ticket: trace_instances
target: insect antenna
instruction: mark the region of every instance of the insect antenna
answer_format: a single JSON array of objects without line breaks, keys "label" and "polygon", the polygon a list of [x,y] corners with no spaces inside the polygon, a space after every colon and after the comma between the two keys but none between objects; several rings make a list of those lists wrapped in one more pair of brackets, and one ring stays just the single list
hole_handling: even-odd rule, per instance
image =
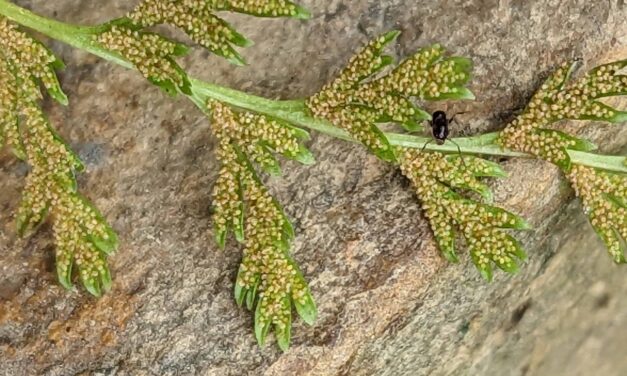
[{"label": "insect antenna", "polygon": [[468,112],[464,111],[462,112],[458,112],[453,115],[449,120],[449,124],[450,123],[454,122],[459,124],[457,120],[454,118],[458,115],[466,114]]}]

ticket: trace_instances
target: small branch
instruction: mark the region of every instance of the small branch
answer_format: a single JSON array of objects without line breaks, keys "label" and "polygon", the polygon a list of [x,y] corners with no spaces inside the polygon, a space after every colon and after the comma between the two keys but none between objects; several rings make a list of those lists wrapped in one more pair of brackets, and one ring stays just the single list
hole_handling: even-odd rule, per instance
[{"label": "small branch", "polygon": [[[314,118],[308,115],[302,100],[276,101],[252,95],[233,89],[190,78],[192,95],[187,96],[204,112],[204,103],[210,98],[250,111],[266,115],[343,140],[354,141],[347,133],[325,121]],[[22,25],[79,49],[83,50],[127,68],[134,69],[133,65],[116,54],[102,48],[95,43],[94,36],[100,31],[100,27],[89,27],[67,24],[40,16],[5,0],[0,0],[0,14]],[[510,157],[535,158],[531,155],[506,149],[494,143],[499,134],[495,132],[472,137],[454,139],[464,154],[488,155]],[[627,173],[627,166],[623,163],[626,157],[618,156],[611,156],[568,150],[573,163],[614,172]],[[397,133],[385,133],[391,145],[413,148],[422,148],[429,138]],[[456,153],[458,148],[452,143],[439,144],[431,143],[426,146],[427,150]]]}]

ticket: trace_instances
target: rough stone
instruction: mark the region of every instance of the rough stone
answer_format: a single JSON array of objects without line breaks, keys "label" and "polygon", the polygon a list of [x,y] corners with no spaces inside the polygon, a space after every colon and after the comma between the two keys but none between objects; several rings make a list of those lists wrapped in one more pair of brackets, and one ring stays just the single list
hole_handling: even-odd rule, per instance
[{"label": "rough stone", "polygon": [[[17,240],[13,215],[27,168],[5,152],[0,153],[0,374],[13,375],[428,375],[626,375],[627,301],[621,300],[627,280],[624,267],[613,264],[587,224],[557,170],[539,161],[518,160],[502,162],[511,177],[494,183],[496,202],[527,217],[537,229],[523,236],[530,258],[517,276],[496,275],[494,283],[483,282],[465,254],[460,264],[447,264],[438,253],[417,202],[398,171],[368,155],[360,146],[314,135],[310,145],[319,162],[309,168],[285,162],[283,178],[268,180],[273,192],[294,222],[297,234],[293,252],[316,296],[320,315],[313,328],[296,319],[292,347],[283,355],[273,343],[260,350],[252,333],[252,314],[236,306],[231,295],[241,248],[232,240],[222,252],[213,243],[209,210],[211,188],[217,173],[214,145],[206,119],[188,100],[169,98],[134,73],[54,41],[48,43],[68,65],[60,80],[72,103],[66,108],[46,102],[51,121],[87,162],[87,171],[80,176],[80,189],[98,205],[120,235],[121,248],[110,261],[115,280],[112,292],[96,300],[80,289],[65,291],[55,280],[51,231],[46,225],[29,239]],[[471,89],[478,94],[475,102],[431,104],[427,107],[466,112],[454,135],[499,129],[526,101],[549,71],[565,60],[582,56],[585,68],[627,56],[627,8],[622,0],[597,2],[574,0],[521,1],[517,0],[379,1],[302,0],[315,16],[310,21],[258,19],[242,16],[227,17],[256,44],[242,52],[251,65],[238,69],[203,51],[196,51],[183,61],[190,71],[207,80],[273,98],[298,98],[312,94],[333,77],[362,43],[394,27],[404,32],[392,52],[400,57],[435,41],[476,62]],[[15,3],[67,22],[92,24],[122,15],[136,3],[118,0],[30,0]],[[598,123],[569,123],[567,128],[596,141],[604,152],[615,152],[627,139],[627,128]]]}]

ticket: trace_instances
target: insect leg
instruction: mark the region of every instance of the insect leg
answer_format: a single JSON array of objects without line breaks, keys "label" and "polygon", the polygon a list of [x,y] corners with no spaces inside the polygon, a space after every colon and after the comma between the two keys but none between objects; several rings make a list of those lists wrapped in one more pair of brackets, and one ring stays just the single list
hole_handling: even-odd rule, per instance
[{"label": "insect leg", "polygon": [[465,169],[467,169],[467,165],[465,163],[463,156],[461,152],[460,146],[454,141],[451,139],[448,140],[451,142],[457,147],[460,158]]},{"label": "insect leg", "polygon": [[421,149],[421,152],[423,152],[428,144],[432,142],[435,139],[431,139],[429,140],[425,143]]}]

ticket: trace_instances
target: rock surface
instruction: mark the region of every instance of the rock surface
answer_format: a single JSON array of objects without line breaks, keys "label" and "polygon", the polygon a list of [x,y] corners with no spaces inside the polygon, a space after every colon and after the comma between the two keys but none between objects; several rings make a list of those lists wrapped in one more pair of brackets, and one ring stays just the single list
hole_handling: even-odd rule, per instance
[{"label": "rock surface", "polygon": [[[213,140],[206,120],[186,99],[169,99],[135,73],[49,40],[68,66],[60,78],[72,104],[65,109],[47,102],[50,119],[86,162],[87,172],[80,176],[80,190],[93,200],[120,234],[121,248],[110,261],[115,280],[112,291],[97,301],[80,289],[68,292],[55,283],[51,230],[45,226],[29,240],[16,239],[13,217],[26,168],[5,152],[0,155],[0,375],[6,375],[435,375],[627,375],[627,301],[621,300],[627,281],[626,269],[613,264],[590,229],[557,171],[541,162],[519,160],[503,162],[511,177],[493,184],[497,202],[527,217],[537,229],[523,237],[530,258],[516,277],[497,273],[494,283],[483,282],[465,255],[459,265],[449,265],[440,257],[412,192],[396,170],[370,156],[359,146],[316,135],[309,144],[319,163],[309,168],[286,162],[283,178],[269,180],[272,190],[294,222],[297,234],[293,252],[316,296],[320,315],[314,327],[295,321],[292,348],[283,355],[273,343],[260,350],[253,339],[251,314],[233,304],[232,290],[241,248],[232,240],[224,252],[215,248],[210,229],[210,193],[217,171]],[[295,98],[310,95],[331,79],[362,43],[394,27],[404,32],[392,52],[401,57],[428,43],[439,42],[456,54],[471,57],[476,64],[471,89],[479,95],[476,102],[440,104],[450,111],[466,111],[456,135],[499,129],[515,110],[524,105],[544,75],[558,64],[573,57],[584,57],[585,67],[627,56],[627,7],[622,0],[595,2],[580,0],[521,1],[517,0],[375,1],[302,0],[315,16],[308,22],[228,16],[256,45],[242,52],[251,65],[237,69],[200,50],[184,61],[192,73],[205,79],[268,97]],[[136,3],[118,0],[17,1],[15,3],[67,22],[94,24],[123,14]],[[627,140],[626,127],[587,123],[566,125],[600,144],[602,151],[613,152]]]}]

